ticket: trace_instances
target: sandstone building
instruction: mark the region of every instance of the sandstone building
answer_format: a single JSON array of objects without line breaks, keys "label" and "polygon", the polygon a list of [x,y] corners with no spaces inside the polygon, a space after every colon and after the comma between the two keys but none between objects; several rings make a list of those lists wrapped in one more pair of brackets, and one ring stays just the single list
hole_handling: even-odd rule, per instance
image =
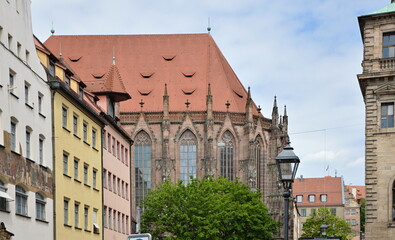
[{"label": "sandstone building", "polygon": [[395,139],[394,116],[395,91],[395,4],[392,0],[390,4],[381,9],[370,14],[365,15],[358,17],[364,48],[364,52],[362,65],[363,71],[358,77],[359,83],[364,101],[366,106],[365,111],[365,117],[366,121],[365,132],[366,137],[365,144],[365,157],[366,209],[366,222],[365,233],[366,239],[395,239]]},{"label": "sandstone building", "polygon": [[263,116],[260,108],[252,100],[250,89],[245,89],[214,41],[210,34],[173,34],[171,35],[116,35],[94,36],[52,36],[44,43],[56,55],[62,54],[66,61],[84,81],[101,81],[115,57],[117,67],[126,89],[133,99],[118,103],[109,98],[107,102],[120,112],[119,118],[122,125],[134,142],[131,153],[131,161],[135,163],[135,177],[132,188],[137,207],[148,191],[165,179],[189,181],[190,177],[223,176],[233,180],[237,178],[247,184],[253,189],[261,191],[274,219],[282,221],[283,197],[277,183],[277,173],[275,158],[287,140],[288,117],[285,108],[283,117],[279,116],[277,104],[275,99],[271,118]]}]

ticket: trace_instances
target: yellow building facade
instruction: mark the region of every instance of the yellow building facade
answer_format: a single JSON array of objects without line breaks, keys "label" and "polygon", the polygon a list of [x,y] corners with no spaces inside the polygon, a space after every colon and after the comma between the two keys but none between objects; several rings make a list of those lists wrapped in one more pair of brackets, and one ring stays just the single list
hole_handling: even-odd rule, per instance
[{"label": "yellow building facade", "polygon": [[102,212],[103,206],[102,183],[102,131],[104,123],[86,100],[85,94],[83,90],[85,86],[73,73],[62,60],[55,57],[37,39],[36,46],[40,61],[46,68],[52,93],[53,135],[54,169],[55,201],[54,199],[55,221],[54,231],[56,240],[82,239],[87,240],[102,239]]}]

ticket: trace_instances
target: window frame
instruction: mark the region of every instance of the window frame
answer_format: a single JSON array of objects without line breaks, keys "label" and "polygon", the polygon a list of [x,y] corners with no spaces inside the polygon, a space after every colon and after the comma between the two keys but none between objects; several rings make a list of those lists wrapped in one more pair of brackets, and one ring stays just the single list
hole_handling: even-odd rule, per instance
[{"label": "window frame", "polygon": [[[382,58],[394,58],[395,56],[395,32],[384,32],[382,35]],[[388,37],[388,44],[386,44],[386,37]],[[391,39],[393,39],[393,43],[391,45]],[[391,53],[391,49],[393,50],[392,55]]]},{"label": "window frame", "polygon": [[17,215],[28,216],[28,193],[25,189],[25,188],[19,185],[16,185],[15,188],[15,211]]},{"label": "window frame", "polygon": [[[394,128],[394,102],[382,102],[380,106],[381,111],[380,118],[380,124],[381,128]],[[389,114],[388,111],[389,110],[388,107],[392,107],[392,114]]]},{"label": "window frame", "polygon": [[35,194],[36,198],[36,218],[37,220],[46,221],[46,213],[45,209],[46,207],[46,203],[44,195],[40,194],[41,193],[37,193]]},{"label": "window frame", "polygon": [[309,196],[308,194],[308,199],[309,203],[314,203],[315,201],[315,195],[314,194],[310,194]]}]

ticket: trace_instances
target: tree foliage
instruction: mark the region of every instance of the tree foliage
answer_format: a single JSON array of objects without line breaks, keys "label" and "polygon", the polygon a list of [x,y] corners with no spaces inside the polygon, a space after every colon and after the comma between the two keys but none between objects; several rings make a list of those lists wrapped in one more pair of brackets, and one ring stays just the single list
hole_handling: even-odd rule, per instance
[{"label": "tree foliage", "polygon": [[303,225],[303,233],[302,237],[321,237],[320,227],[324,222],[328,226],[327,233],[327,237],[342,237],[343,240],[350,239],[352,238],[352,231],[350,225],[344,220],[336,216],[331,214],[331,210],[325,207],[321,207],[314,213],[309,216],[306,221]]},{"label": "tree foliage", "polygon": [[222,178],[218,179],[208,178],[201,179],[203,180],[194,179],[189,184],[185,185],[180,181],[176,184],[169,182],[162,183],[156,190],[151,191],[144,201],[144,211],[142,215],[142,231],[151,233],[154,239],[180,239],[187,240],[192,239],[197,240],[208,239],[212,240],[235,239],[272,239],[272,234],[276,232],[278,223],[271,219],[269,215],[266,207],[261,200],[261,194],[249,190],[249,187],[238,181],[232,181]]},{"label": "tree foliage", "polygon": [[366,200],[365,198],[361,198],[360,201],[361,208],[360,213],[360,231],[364,233],[365,231],[365,213],[366,209],[365,211]]}]

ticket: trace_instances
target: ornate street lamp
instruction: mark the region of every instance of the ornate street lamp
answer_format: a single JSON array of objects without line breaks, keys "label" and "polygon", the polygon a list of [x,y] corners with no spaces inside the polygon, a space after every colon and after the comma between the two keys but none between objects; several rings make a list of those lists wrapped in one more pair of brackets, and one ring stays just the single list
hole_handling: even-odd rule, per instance
[{"label": "ornate street lamp", "polygon": [[278,169],[279,179],[282,182],[284,190],[283,196],[284,198],[284,207],[285,205],[284,214],[284,240],[288,240],[288,233],[289,211],[289,199],[291,195],[292,185],[294,181],[298,166],[300,162],[299,157],[294,154],[293,149],[290,145],[290,141],[287,144],[276,158],[276,164]]},{"label": "ornate street lamp", "polygon": [[322,236],[325,237],[326,237],[327,233],[328,226],[325,224],[325,221],[320,227],[320,231]]}]

